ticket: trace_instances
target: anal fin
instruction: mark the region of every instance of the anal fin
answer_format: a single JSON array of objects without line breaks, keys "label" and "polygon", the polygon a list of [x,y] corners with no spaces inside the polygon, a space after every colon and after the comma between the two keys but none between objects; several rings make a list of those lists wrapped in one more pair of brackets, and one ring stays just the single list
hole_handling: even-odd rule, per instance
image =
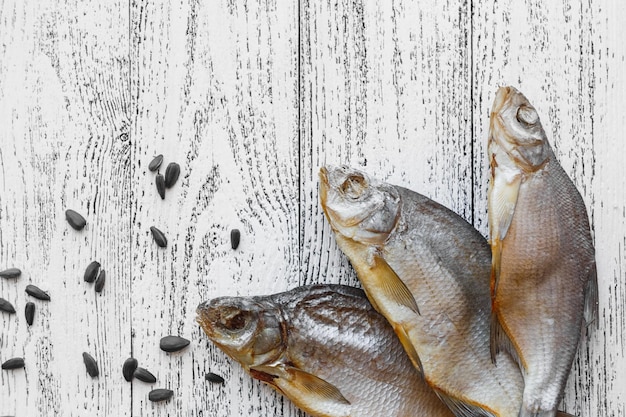
[{"label": "anal fin", "polygon": [[448,407],[456,417],[499,417],[496,414],[478,405],[465,402],[460,399],[447,395],[436,389],[434,390],[439,397]]},{"label": "anal fin", "polygon": [[409,357],[414,366],[419,372],[423,378],[424,374],[423,367],[419,356],[416,350],[404,328],[401,326],[394,326],[394,330],[400,341],[405,351]]},{"label": "anal fin", "polygon": [[512,342],[509,336],[502,327],[495,310],[492,309],[490,327],[490,350],[492,362],[497,365],[497,360],[496,360],[498,353],[503,351],[509,354],[511,357],[517,364],[522,373],[525,373],[525,366],[515,346]]},{"label": "anal fin", "polygon": [[251,368],[251,375],[253,371],[274,376],[269,384],[276,388],[287,396],[300,408],[309,413],[316,415],[325,416],[330,415],[340,417],[349,417],[351,406],[349,401],[345,398],[337,387],[318,377],[294,367],[282,364],[277,365],[262,365]]}]

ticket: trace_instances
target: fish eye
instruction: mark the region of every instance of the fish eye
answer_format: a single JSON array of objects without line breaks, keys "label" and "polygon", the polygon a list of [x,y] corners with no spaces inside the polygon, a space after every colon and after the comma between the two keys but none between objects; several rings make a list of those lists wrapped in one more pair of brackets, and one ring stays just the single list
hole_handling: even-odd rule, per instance
[{"label": "fish eye", "polygon": [[526,125],[535,125],[538,121],[539,117],[536,111],[533,107],[526,105],[521,105],[517,111],[516,117],[519,122]]},{"label": "fish eye", "polygon": [[233,311],[225,312],[220,318],[220,323],[227,329],[232,331],[236,331],[245,328],[248,321],[249,316],[246,312],[237,310]]},{"label": "fish eye", "polygon": [[352,199],[356,199],[360,197],[367,186],[365,178],[360,174],[352,174],[345,180],[341,187],[343,194]]}]

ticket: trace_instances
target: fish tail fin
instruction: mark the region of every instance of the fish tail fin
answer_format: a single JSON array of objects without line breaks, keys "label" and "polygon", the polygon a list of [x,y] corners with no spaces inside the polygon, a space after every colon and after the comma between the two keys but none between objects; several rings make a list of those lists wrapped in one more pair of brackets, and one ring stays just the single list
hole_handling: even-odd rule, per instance
[{"label": "fish tail fin", "polygon": [[598,299],[598,290],[597,271],[595,263],[590,271],[587,283],[587,287],[585,292],[585,296],[584,317],[586,328],[595,322],[595,327],[597,330],[599,326]]}]

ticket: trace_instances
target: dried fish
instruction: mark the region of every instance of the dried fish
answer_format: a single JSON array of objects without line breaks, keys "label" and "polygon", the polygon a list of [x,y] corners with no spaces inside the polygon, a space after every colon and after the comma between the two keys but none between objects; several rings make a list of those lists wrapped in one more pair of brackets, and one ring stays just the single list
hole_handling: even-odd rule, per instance
[{"label": "dried fish", "polygon": [[583,325],[589,325],[597,316],[598,290],[594,250],[587,211],[582,197],[559,163],[551,148],[537,112],[525,96],[513,87],[503,87],[498,90],[492,109],[488,144],[491,178],[489,192],[489,221],[492,253],[491,290],[492,304],[491,350],[494,357],[501,350],[508,351],[523,368],[524,384],[523,403],[519,417],[553,416],[561,400],[579,342]]},{"label": "dried fish", "polygon": [[26,286],[26,290],[25,288],[26,293],[40,300],[46,301],[50,301],[50,297],[48,293],[42,290],[36,286],[31,284]]},{"label": "dried fish", "polygon": [[[387,416],[392,417],[406,416],[453,417],[452,413],[415,370],[388,322],[371,306],[362,290],[341,285],[316,285],[297,288],[287,292],[267,296],[245,297],[220,297],[201,304],[197,310],[197,321],[211,340],[229,356],[240,363],[251,376],[268,384],[291,399],[296,405],[311,415],[330,417],[350,416],[355,417]],[[206,379],[222,383],[223,379],[207,374]]]},{"label": "dried fish", "polygon": [[70,226],[76,230],[81,230],[85,227],[86,223],[86,219],[76,211],[69,209],[65,212],[67,222],[71,225]]},{"label": "dried fish", "polygon": [[161,338],[160,343],[160,349],[166,352],[175,352],[183,349],[189,345],[190,341],[184,338],[176,336],[169,335]]},{"label": "dried fish", "polygon": [[84,277],[84,281],[91,283],[95,281],[98,274],[98,270],[99,270],[101,266],[99,262],[95,261],[92,261],[88,266],[85,271]]}]

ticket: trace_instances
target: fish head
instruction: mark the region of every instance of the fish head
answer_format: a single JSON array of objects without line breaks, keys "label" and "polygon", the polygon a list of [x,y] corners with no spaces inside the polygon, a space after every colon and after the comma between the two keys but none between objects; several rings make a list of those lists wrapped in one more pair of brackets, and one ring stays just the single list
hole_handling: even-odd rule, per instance
[{"label": "fish head", "polygon": [[366,174],[356,169],[344,166],[339,167],[325,166],[320,169],[320,199],[322,207],[334,231],[346,237],[361,243],[377,245],[383,244],[396,225],[400,214],[401,200],[398,191],[392,186],[370,177]]},{"label": "fish head", "polygon": [[265,364],[277,360],[283,353],[286,347],[286,332],[280,311],[277,307],[263,301],[245,297],[220,297],[200,304],[197,309],[197,321],[211,341],[231,357],[247,368]]},{"label": "fish head", "polygon": [[550,148],[537,111],[523,94],[511,86],[498,89],[491,112],[490,120],[489,143],[490,159],[493,159],[497,149],[505,152],[509,158],[501,158],[502,154],[497,156],[496,164],[500,164],[508,162],[527,172],[535,171],[545,164],[550,154]]}]

